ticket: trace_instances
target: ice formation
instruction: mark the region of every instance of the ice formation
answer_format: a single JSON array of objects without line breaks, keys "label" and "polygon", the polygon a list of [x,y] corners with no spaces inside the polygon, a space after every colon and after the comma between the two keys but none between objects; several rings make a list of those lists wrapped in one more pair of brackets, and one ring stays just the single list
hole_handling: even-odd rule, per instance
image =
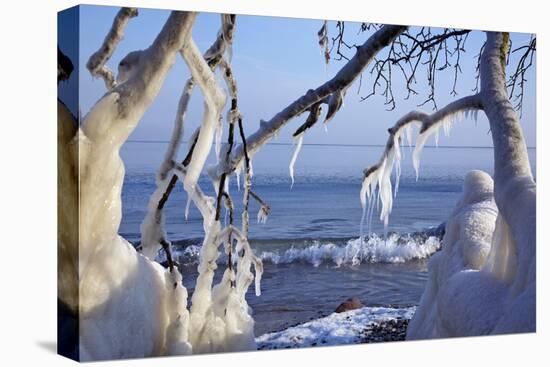
[{"label": "ice formation", "polygon": [[291,188],[293,187],[294,183],[294,166],[298,156],[303,144],[303,133],[295,138],[295,146],[291,160],[289,164],[289,171],[291,179]]},{"label": "ice formation", "polygon": [[420,161],[422,151],[426,143],[430,136],[434,136],[436,146],[438,146],[439,130],[443,128],[445,135],[449,136],[452,125],[461,120],[473,118],[477,123],[478,109],[468,108],[458,110],[444,117],[438,121],[423,125],[421,131],[417,137],[412,157],[413,165],[416,175],[417,181],[419,177]]},{"label": "ice formation", "polygon": [[[420,154],[428,138],[433,135],[437,136],[439,129],[443,127],[447,135],[450,131],[451,123],[462,117],[468,117],[471,111],[477,111],[481,106],[479,95],[475,95],[462,98],[429,115],[419,111],[412,111],[400,118],[389,131],[389,136],[381,158],[377,164],[365,170],[360,199],[363,210],[361,222],[361,236],[363,231],[364,222],[372,210],[372,201],[376,200],[376,204],[380,203],[380,219],[383,223],[386,232],[393,203],[393,196],[397,196],[401,171],[401,143],[403,136],[411,145],[412,135],[412,126],[420,126],[420,132],[417,138],[413,155],[413,165],[418,179],[420,160]],[[391,175],[395,167],[395,180],[393,193],[392,188]]]},{"label": "ice formation", "polygon": [[[403,26],[385,25],[375,32],[367,41],[357,48],[355,55],[337,72],[335,76],[315,89],[310,89],[303,95],[294,101],[274,116],[269,120],[261,120],[258,130],[247,138],[247,152],[250,158],[267,142],[281,130],[284,125],[294,118],[308,110],[313,106],[322,102],[333,93],[342,91],[349,87],[359,76],[364,69],[372,62],[379,51],[391,43],[398,35],[407,28]],[[232,170],[243,161],[245,157],[244,146],[240,145],[232,154],[231,165]]]},{"label": "ice formation", "polygon": [[514,240],[508,225],[494,203],[493,192],[493,181],[489,175],[480,171],[471,171],[465,178],[463,195],[448,221],[441,251],[432,257],[429,264],[429,279],[416,314],[409,325],[407,339],[417,339],[494,334],[509,332],[519,332],[534,331],[535,322],[534,301],[534,283],[526,282],[527,274],[518,274],[517,269],[518,260]]},{"label": "ice formation", "polygon": [[[255,280],[258,295],[262,269],[261,260],[255,256],[246,239],[235,227],[229,227],[223,232],[219,221],[214,219],[214,199],[204,195],[197,182],[214,139],[215,127],[225,103],[225,94],[217,85],[212,72],[189,36],[196,13],[173,12],[152,46],[144,50],[134,72],[97,102],[85,117],[76,137],[80,152],[80,217],[79,270],[80,360],[93,360],[255,349],[253,330],[254,323],[244,296],[249,285]],[[157,179],[157,189],[150,201],[150,211],[142,226],[143,254],[136,251],[132,245],[117,234],[121,216],[121,191],[124,175],[124,166],[119,154],[120,148],[158,92],[180,49],[192,72],[193,80],[201,89],[207,105],[191,161],[187,167],[173,162],[181,138],[186,96],[190,94],[190,83],[186,86],[178,111],[172,140]],[[181,283],[182,278],[177,268],[166,269],[153,260],[159,247],[159,240],[165,240],[162,213],[157,206],[172,173],[183,182],[188,195],[202,214],[205,234],[199,257],[199,276],[191,301],[191,309],[187,310],[187,292]],[[213,285],[213,277],[220,244],[235,246],[236,252],[220,283]],[[249,270],[255,268],[255,277]]]},{"label": "ice formation", "polygon": [[[125,7],[120,9],[114,19],[113,24],[102,45],[101,48],[90,57],[86,65],[87,68],[94,77],[101,77],[104,81],[106,88],[110,90],[114,88],[116,85],[115,79],[111,70],[106,66],[106,62],[110,59],[117,45],[122,39],[124,35],[124,30],[130,19],[137,16],[138,12],[137,8],[129,8]],[[124,82],[127,78],[124,81],[117,80],[118,83]]]},{"label": "ice formation", "polygon": [[494,206],[491,192],[492,180],[486,173],[475,171],[466,177],[463,197],[447,223],[442,252],[430,259],[429,280],[417,312],[409,325],[407,339],[528,332],[536,331],[536,189],[519,120],[507,95],[504,69],[507,49],[507,35],[501,33],[487,32],[487,42],[480,59],[480,77],[481,91],[478,97],[482,103],[490,125],[494,148]]},{"label": "ice formation", "polygon": [[[493,295],[499,288],[490,273],[481,271],[491,249],[492,235],[495,229],[495,223],[498,213],[493,197],[493,179],[483,171],[471,171],[465,177],[463,194],[447,222],[445,235],[442,241],[442,250],[431,257],[429,264],[429,278],[417,312],[409,325],[407,335],[408,339],[416,339],[487,334],[494,325],[494,318],[498,313],[500,302],[496,302],[491,305],[492,310],[482,307],[483,298]],[[493,290],[487,293],[483,290],[485,286],[491,286]],[[480,324],[478,318],[482,314],[485,320]]]},{"label": "ice formation", "polygon": [[193,152],[193,158],[187,168],[184,184],[187,192],[192,191],[199,177],[207,158],[220,122],[221,110],[225,104],[226,99],[225,94],[217,84],[215,77],[213,73],[202,73],[190,65],[201,65],[210,70],[199,50],[192,39],[184,49],[183,53],[187,63],[190,67],[193,78],[197,84],[205,94],[205,105],[201,127]]}]

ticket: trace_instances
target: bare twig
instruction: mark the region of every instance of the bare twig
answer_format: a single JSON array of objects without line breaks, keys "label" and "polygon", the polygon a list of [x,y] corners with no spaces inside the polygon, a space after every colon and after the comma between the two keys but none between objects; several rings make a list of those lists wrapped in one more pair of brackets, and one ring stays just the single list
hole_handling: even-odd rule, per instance
[{"label": "bare twig", "polygon": [[[527,82],[526,75],[527,71],[534,65],[534,57],[536,50],[536,37],[531,36],[529,43],[511,50],[508,55],[521,52],[521,55],[515,68],[509,77],[507,83],[507,87],[509,90],[509,98],[515,102],[514,108],[520,112],[520,116],[521,118],[525,89],[525,83]],[[515,92],[517,88],[519,91]]]}]

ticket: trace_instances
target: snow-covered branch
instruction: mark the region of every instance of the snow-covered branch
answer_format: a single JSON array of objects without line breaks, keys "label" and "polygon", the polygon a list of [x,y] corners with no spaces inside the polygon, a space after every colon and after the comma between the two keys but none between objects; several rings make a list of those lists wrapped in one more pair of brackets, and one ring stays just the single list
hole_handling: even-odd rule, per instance
[{"label": "snow-covered branch", "polygon": [[[364,44],[357,48],[357,52],[333,78],[317,88],[309,91],[299,98],[269,120],[260,122],[260,126],[258,130],[246,139],[248,144],[248,152],[249,156],[254,155],[260,148],[264,144],[268,141],[290,120],[307,110],[313,105],[335,93],[345,90],[360,74],[373,59],[378,52],[389,44],[402,32],[407,28],[404,26],[395,26],[392,25],[383,27],[372,35]],[[232,157],[231,166],[226,169],[233,171],[240,165],[244,157],[244,148],[241,144],[235,151]]]},{"label": "snow-covered branch", "polygon": [[225,94],[216,81],[215,76],[203,57],[192,38],[190,43],[182,50],[184,58],[192,74],[193,78],[203,93],[205,100],[205,107],[201,127],[194,150],[192,159],[188,167],[185,182],[186,189],[192,190],[197,181],[208,156],[211,147],[218,122],[221,117],[221,112],[226,100]]},{"label": "snow-covered branch", "polygon": [[248,148],[246,138],[241,117],[238,120],[239,133],[241,138],[243,149],[244,163],[245,169],[244,180],[243,187],[244,185],[243,196],[243,202],[242,225],[242,232],[246,238],[248,238],[249,226],[249,203],[251,184],[251,169],[250,158],[248,154]]},{"label": "snow-covered branch", "polygon": [[186,82],[181,96],[178,105],[171,138],[167,149],[165,153],[164,159],[158,172],[158,179],[164,180],[174,163],[183,135],[184,129],[184,125],[187,109],[194,85],[193,79],[191,78]]},{"label": "snow-covered branch", "polygon": [[122,39],[124,35],[124,30],[130,19],[137,16],[138,12],[137,8],[122,7],[115,17],[112,25],[99,50],[94,53],[89,59],[86,65],[87,68],[93,76],[100,77],[104,80],[106,87],[109,90],[113,89],[116,85],[115,79],[111,70],[106,65],[106,63],[110,58],[114,52],[118,44]]},{"label": "snow-covered branch", "polygon": [[[452,102],[443,108],[431,114],[418,111],[411,111],[398,120],[392,128],[388,129],[389,135],[384,151],[378,163],[365,170],[361,195],[361,203],[364,211],[362,223],[367,213],[371,217],[373,198],[377,193],[377,198],[381,203],[380,217],[386,228],[392,207],[392,190],[391,175],[395,166],[395,190],[393,195],[397,194],[399,184],[401,155],[400,148],[403,134],[408,141],[409,146],[412,142],[412,125],[419,125],[420,129],[413,155],[413,162],[418,178],[418,173],[421,151],[428,137],[437,132],[442,125],[447,133],[454,119],[463,114],[467,114],[471,111],[476,111],[482,108],[480,95],[476,94]],[[367,198],[369,206],[367,210]]]},{"label": "snow-covered branch", "polygon": [[83,131],[88,138],[93,141],[109,141],[109,151],[117,150],[134,129],[139,120],[157,95],[168,72],[175,61],[177,53],[186,42],[197,14],[186,12],[172,12],[159,34],[150,47],[142,51],[135,51],[140,54],[136,59],[131,71],[125,80],[101,98],[85,117],[83,125]]},{"label": "snow-covered branch", "polygon": [[[180,100],[178,111],[170,145],[165,155],[164,161],[161,167],[161,172],[160,176],[163,180],[168,171],[166,170],[174,165],[178,148],[181,142],[181,138],[183,134],[183,125],[187,106],[195,84],[191,76],[187,82],[184,92]],[[216,39],[209,49],[205,52],[204,57],[208,63],[213,71],[223,60],[222,56],[230,46],[233,38],[235,15],[230,15],[222,14],[222,25],[220,30]],[[177,182],[177,176],[173,174],[157,204],[157,209],[162,210],[171,193]],[[200,130],[200,126],[191,136],[191,143],[187,153],[181,164],[185,167],[190,163]],[[186,218],[191,200],[189,197],[186,209]]]}]

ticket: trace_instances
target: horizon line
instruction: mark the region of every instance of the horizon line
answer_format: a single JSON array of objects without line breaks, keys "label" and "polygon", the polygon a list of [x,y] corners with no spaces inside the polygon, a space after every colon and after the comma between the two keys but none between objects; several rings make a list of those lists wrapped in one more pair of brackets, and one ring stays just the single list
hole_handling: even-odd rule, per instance
[{"label": "horizon line", "polygon": [[[355,144],[333,143],[305,143],[305,142],[301,145],[306,146],[318,146],[341,147],[385,147],[386,144]],[[424,148],[459,148],[482,149],[491,149],[495,147],[491,146],[485,146],[451,145],[425,145]],[[163,143],[167,144],[170,141],[164,140],[139,140],[141,139],[132,140],[134,139],[125,141],[128,143],[156,143],[158,144]],[[293,143],[269,142],[264,144],[267,145],[292,146],[295,144]],[[536,149],[536,147],[526,147],[532,150]],[[189,141],[183,141],[181,142],[187,144]]]}]

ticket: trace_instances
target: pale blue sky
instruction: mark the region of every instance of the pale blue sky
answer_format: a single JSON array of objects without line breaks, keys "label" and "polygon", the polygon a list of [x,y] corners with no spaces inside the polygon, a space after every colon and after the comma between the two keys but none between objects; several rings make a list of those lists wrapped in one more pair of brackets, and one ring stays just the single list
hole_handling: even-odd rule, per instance
[{"label": "pale blue sky", "polygon": [[[309,89],[317,87],[333,76],[343,66],[344,61],[332,61],[326,68],[317,43],[317,32],[323,23],[319,20],[313,20],[251,16],[238,16],[233,51],[232,63],[239,87],[239,106],[244,117],[245,129],[248,135],[257,129],[260,119],[269,119]],[[305,136],[305,143],[372,144],[385,144],[388,129],[398,118],[418,105],[427,95],[425,79],[420,73],[418,89],[420,97],[404,100],[402,79],[396,78],[394,83],[397,105],[394,111],[386,111],[383,97],[377,96],[361,103],[357,82],[349,89],[344,106],[331,122],[326,134],[320,123]],[[91,78],[84,65],[90,55],[97,50],[110,27],[118,7],[82,6],[80,26],[80,106],[83,116],[105,92],[103,80]],[[178,58],[157,97],[130,138],[134,140],[169,140],[179,96],[189,73],[182,59]],[[108,64],[114,71],[121,58],[131,51],[148,47],[163,25],[169,13],[165,10],[140,9],[140,15],[130,21],[122,41]],[[477,146],[489,146],[491,142],[485,117],[480,114],[479,122],[464,121],[453,128],[450,139],[441,135],[440,145]],[[483,32],[472,32],[467,45],[468,53],[464,55],[458,89],[460,97],[469,94],[474,85],[475,56],[484,40]],[[528,146],[535,146],[535,69],[529,73],[522,122]],[[193,30],[193,36],[200,48],[204,51],[215,38],[220,22],[218,14],[201,13]],[[198,87],[192,99],[186,125],[186,139],[199,123],[203,108]],[[442,106],[455,98],[449,95],[452,73],[440,74],[436,92],[438,104]],[[292,133],[305,119],[305,114],[287,124],[275,142],[290,143]],[[363,43],[369,34],[356,35],[359,23],[346,23],[348,37],[358,43]],[[528,34],[511,34],[516,45],[529,38]],[[363,77],[363,88],[361,95],[367,94],[370,75],[367,71]],[[329,22],[329,35],[336,33],[335,22]],[[425,105],[422,109],[430,112],[431,106]],[[60,29],[64,28],[64,20],[60,19]],[[69,88],[70,82],[61,88]]]}]

